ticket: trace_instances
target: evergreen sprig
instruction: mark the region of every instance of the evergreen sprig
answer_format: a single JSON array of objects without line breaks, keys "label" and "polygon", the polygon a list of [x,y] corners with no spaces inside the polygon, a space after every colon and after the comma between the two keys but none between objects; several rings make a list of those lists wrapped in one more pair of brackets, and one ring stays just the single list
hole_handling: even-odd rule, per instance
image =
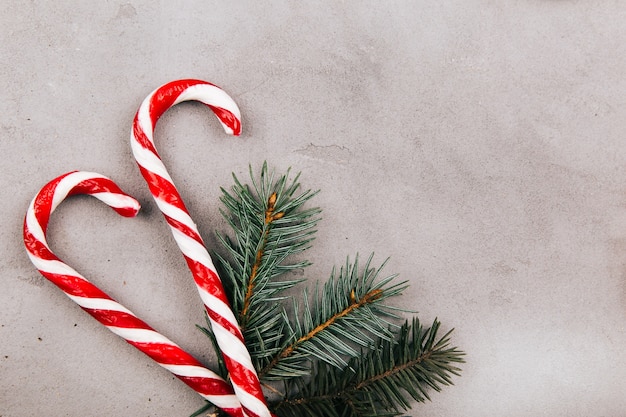
[{"label": "evergreen sprig", "polygon": [[[451,376],[461,372],[455,365],[463,362],[463,352],[449,345],[451,331],[438,339],[439,321],[425,329],[416,318],[411,324],[397,325],[398,309],[388,304],[389,298],[400,295],[407,286],[406,282],[395,282],[396,275],[382,275],[385,262],[379,267],[372,267],[372,255],[360,268],[358,256],[352,264],[348,259],[343,267],[332,270],[330,278],[323,286],[316,285],[312,295],[303,290],[302,302],[283,303],[287,296],[282,292],[304,281],[300,279],[284,279],[283,274],[303,269],[310,264],[307,260],[293,261],[291,257],[306,250],[313,240],[320,214],[320,208],[304,208],[305,204],[317,193],[310,190],[300,193],[299,174],[290,182],[288,173],[277,177],[264,163],[258,180],[250,170],[252,186],[244,185],[233,175],[234,185],[230,191],[222,189],[223,215],[233,230],[231,235],[217,234],[226,251],[215,255],[233,310],[242,328],[246,344],[262,383],[272,398],[269,408],[279,416],[344,417],[396,416],[410,408],[411,400],[422,402],[429,398],[428,392],[451,384]],[[229,377],[210,326],[199,327],[210,339],[218,355],[220,373],[225,378]],[[208,402],[195,416],[214,408]],[[214,415],[222,415],[218,409]]]},{"label": "evergreen sprig", "polygon": [[305,250],[313,239],[320,212],[318,208],[301,209],[303,205],[317,193],[310,190],[297,194],[299,188],[298,175],[292,181],[288,181],[289,172],[277,178],[264,163],[258,181],[249,168],[253,187],[242,184],[233,173],[235,184],[230,192],[222,188],[222,202],[227,210],[221,212],[235,233],[233,237],[217,234],[226,250],[226,257],[217,253],[217,263],[228,290],[233,311],[238,320],[255,366],[259,369],[279,350],[282,332],[285,323],[279,301],[285,297],[279,294],[295,285],[302,280],[279,280],[280,275],[309,266],[309,261],[290,262],[287,258]]},{"label": "evergreen sprig", "polygon": [[272,404],[275,413],[282,417],[351,417],[396,416],[411,408],[411,400],[422,402],[429,398],[428,389],[440,391],[442,386],[452,384],[451,375],[459,375],[460,370],[455,364],[464,362],[463,357],[464,353],[454,347],[450,347],[450,331],[440,338],[436,338],[440,325],[436,319],[430,328],[425,328],[414,318],[412,324],[406,322],[401,328],[394,340],[379,339],[377,345],[361,356],[352,358],[349,365],[342,369],[330,366],[321,361],[309,378],[304,377],[289,382],[286,397]]},{"label": "evergreen sprig", "polygon": [[396,274],[378,280],[382,268],[370,268],[372,257],[371,255],[360,273],[358,266],[358,257],[352,265],[348,260],[338,273],[334,270],[322,289],[317,284],[311,303],[305,288],[303,299],[304,303],[301,312],[295,299],[291,322],[283,312],[286,326],[284,330],[284,341],[279,353],[260,369],[259,376],[269,380],[279,380],[310,374],[310,368],[307,364],[311,357],[339,368],[347,366],[346,359],[361,355],[356,346],[366,347],[374,343],[376,337],[391,341],[393,334],[389,329],[393,324],[385,319],[385,316],[394,317],[393,312],[383,303],[387,298],[400,294],[407,283],[391,283]]}]

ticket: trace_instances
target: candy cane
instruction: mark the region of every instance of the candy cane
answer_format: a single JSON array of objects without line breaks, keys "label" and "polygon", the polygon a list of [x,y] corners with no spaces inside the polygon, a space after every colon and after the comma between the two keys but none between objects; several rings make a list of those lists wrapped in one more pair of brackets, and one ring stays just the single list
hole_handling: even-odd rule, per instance
[{"label": "candy cane", "polygon": [[25,246],[29,257],[41,274],[56,285],[83,309],[113,332],[150,357],[205,398],[234,417],[243,417],[241,406],[230,385],[215,373],[206,368],[193,357],[167,338],[157,332],[131,312],[102,291],[61,260],[50,249],[45,236],[50,216],[55,209],[66,197],[77,194],[89,194],[104,202],[120,214],[127,217],[135,216],[139,209],[139,202],[126,194],[111,180],[99,174],[74,171],[56,178],[43,187],[31,203],[25,216],[23,233]]},{"label": "candy cane", "polygon": [[241,129],[239,109],[235,103],[225,92],[215,85],[199,80],[179,80],[164,85],[152,92],[142,103],[135,117],[131,134],[131,145],[134,156],[156,202],[170,227],[175,239],[187,262],[209,317],[213,331],[223,355],[235,392],[241,403],[245,413],[251,417],[267,417],[271,415],[267,407],[257,374],[245,345],[242,334],[225,294],[222,284],[195,224],[191,218],[155,147],[153,136],[155,126],[159,118],[171,107],[183,101],[200,101],[211,108],[228,134],[238,135]]}]

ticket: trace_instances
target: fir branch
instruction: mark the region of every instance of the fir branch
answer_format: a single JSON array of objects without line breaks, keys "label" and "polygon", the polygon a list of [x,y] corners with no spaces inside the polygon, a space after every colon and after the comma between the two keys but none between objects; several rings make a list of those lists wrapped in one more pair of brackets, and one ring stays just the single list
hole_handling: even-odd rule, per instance
[{"label": "fir branch", "polygon": [[260,361],[275,354],[280,347],[281,337],[285,324],[278,301],[284,298],[280,293],[302,281],[277,279],[288,272],[309,266],[309,261],[290,261],[290,257],[307,249],[313,239],[320,212],[318,208],[303,209],[304,204],[318,193],[310,190],[300,193],[299,174],[289,181],[289,172],[277,178],[264,162],[259,178],[255,177],[250,167],[251,186],[244,185],[233,175],[235,183],[230,192],[223,189],[222,201],[226,209],[222,213],[233,230],[232,238],[226,235],[217,234],[226,250],[226,256],[216,255],[216,263],[225,282],[233,310],[238,319],[255,366],[260,367]]},{"label": "fir branch", "polygon": [[437,334],[440,324],[436,319],[430,328],[424,329],[416,318],[410,326],[408,322],[401,327],[396,341],[380,339],[376,347],[361,357],[352,358],[348,366],[343,369],[329,367],[321,361],[310,378],[298,378],[291,383],[290,388],[292,392],[285,399],[272,404],[275,413],[282,417],[308,416],[325,417],[350,417],[395,416],[411,408],[411,400],[423,402],[429,398],[428,389],[439,391],[443,385],[452,385],[451,375],[459,375],[460,369],[454,364],[463,362],[464,353],[455,347],[449,347],[450,331],[437,340]]},{"label": "fir branch", "polygon": [[[259,375],[267,380],[292,378],[310,373],[307,362],[312,358],[323,361],[333,366],[341,368],[347,366],[347,359],[361,355],[354,345],[365,348],[375,343],[372,336],[391,341],[393,334],[389,329],[393,324],[382,317],[387,316],[395,317],[383,302],[387,298],[399,294],[406,286],[405,282],[390,284],[396,274],[377,280],[384,265],[377,269],[370,268],[372,257],[370,255],[364,267],[364,271],[360,273],[358,265],[358,257],[352,265],[347,261],[345,267],[340,269],[338,275],[334,269],[330,278],[321,291],[316,287],[312,307],[309,303],[307,294],[305,289],[303,310],[300,315],[298,307],[294,300],[294,320],[287,329],[286,339],[280,351],[260,369]],[[288,315],[285,311],[284,315],[286,320]],[[303,319],[298,319],[301,314]]]},{"label": "fir branch", "polygon": [[[397,416],[411,407],[411,400],[421,402],[429,399],[429,391],[439,391],[443,386],[452,384],[451,375],[459,375],[460,369],[454,365],[463,362],[464,353],[455,347],[449,347],[450,332],[437,339],[440,323],[436,319],[430,328],[424,329],[417,319],[400,327],[394,324],[395,312],[402,310],[386,304],[388,299],[401,293],[408,284],[392,282],[397,275],[381,276],[386,261],[378,268],[371,267],[372,256],[359,269],[358,256],[353,265],[348,259],[343,267],[332,271],[330,279],[323,286],[317,285],[311,298],[305,288],[302,306],[293,299],[293,311],[289,312],[278,302],[286,298],[281,292],[303,281],[279,279],[286,273],[309,266],[308,261],[292,261],[290,257],[307,249],[313,239],[320,212],[318,208],[302,208],[317,192],[308,191],[299,193],[299,175],[289,182],[288,174],[277,177],[264,164],[258,179],[250,172],[252,186],[244,185],[233,175],[235,183],[230,192],[222,189],[223,214],[232,229],[232,235],[217,234],[225,249],[225,254],[216,254],[216,260],[235,314],[239,318],[246,344],[266,393],[274,394],[269,406],[280,417],[354,417]],[[200,328],[210,338],[218,354],[219,370],[224,378],[229,378],[211,328]],[[214,416],[224,416],[222,411],[208,403],[194,415],[212,411]],[[276,389],[278,380],[283,384],[282,392]]]}]

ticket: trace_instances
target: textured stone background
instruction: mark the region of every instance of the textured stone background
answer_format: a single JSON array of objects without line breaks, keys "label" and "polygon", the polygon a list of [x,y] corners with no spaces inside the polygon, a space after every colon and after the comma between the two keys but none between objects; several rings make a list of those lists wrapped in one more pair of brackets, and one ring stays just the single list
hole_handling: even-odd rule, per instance
[{"label": "textured stone background", "polygon": [[469,353],[462,377],[427,404],[415,406],[412,416],[591,416],[620,417],[626,415],[626,71],[626,3],[619,1],[491,0],[359,2],[189,2],[28,2],[9,0],[0,4],[0,59],[1,187],[0,416],[187,416],[204,403],[194,392],[98,324],[37,273],[26,257],[21,240],[21,221],[29,201],[46,181],[75,168],[109,175],[144,204],[138,219],[122,219],[93,199],[78,198],[63,205],[52,219],[49,242],[61,257],[147,321],[206,362],[214,363],[209,343],[193,326],[203,321],[202,308],[185,265],[135,166],[127,140],[132,118],[143,97],[162,83],[189,76],[213,81],[231,94],[243,111],[244,134],[238,140],[223,135],[211,113],[200,105],[184,104],[165,114],[157,129],[157,144],[208,244],[215,245],[214,231],[226,228],[218,213],[219,187],[231,185],[231,171],[245,178],[249,163],[257,170],[265,159],[280,172],[290,167],[302,172],[303,187],[323,190],[314,202],[325,210],[306,277],[324,280],[348,255],[376,253],[375,262],[392,257],[387,269],[412,283],[399,304],[415,309],[426,323],[439,316],[445,330],[455,327],[454,342]]}]

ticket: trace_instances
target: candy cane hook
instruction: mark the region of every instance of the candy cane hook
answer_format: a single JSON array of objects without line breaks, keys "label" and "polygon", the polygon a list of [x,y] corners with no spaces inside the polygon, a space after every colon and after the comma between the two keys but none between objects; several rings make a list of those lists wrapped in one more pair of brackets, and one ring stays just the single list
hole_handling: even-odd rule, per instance
[{"label": "candy cane hook", "polygon": [[212,328],[228,369],[235,393],[239,399],[247,416],[252,417],[267,417],[271,415],[267,407],[258,377],[246,348],[241,331],[227,299],[221,282],[196,226],[191,218],[154,145],[153,133],[157,121],[169,108],[183,101],[199,101],[210,107],[219,119],[226,133],[238,135],[241,129],[239,109],[235,103],[225,92],[215,85],[199,80],[178,80],[164,85],[152,92],[142,103],[135,117],[131,134],[131,147],[140,170],[158,206],[170,227],[175,239],[187,262],[209,317]]},{"label": "candy cane hook", "polygon": [[25,245],[29,258],[43,276],[55,284],[84,310],[113,332],[144,353],[173,374],[205,398],[234,417],[243,417],[242,408],[230,385],[216,374],[203,366],[195,358],[168,339],[157,332],[131,312],[98,288],[61,260],[51,251],[46,238],[46,232],[50,216],[57,206],[68,196],[79,194],[89,194],[104,202],[120,214],[127,217],[135,216],[139,209],[139,202],[126,194],[111,180],[99,174],[74,171],[56,178],[43,187],[31,203],[25,216],[23,232]]}]

